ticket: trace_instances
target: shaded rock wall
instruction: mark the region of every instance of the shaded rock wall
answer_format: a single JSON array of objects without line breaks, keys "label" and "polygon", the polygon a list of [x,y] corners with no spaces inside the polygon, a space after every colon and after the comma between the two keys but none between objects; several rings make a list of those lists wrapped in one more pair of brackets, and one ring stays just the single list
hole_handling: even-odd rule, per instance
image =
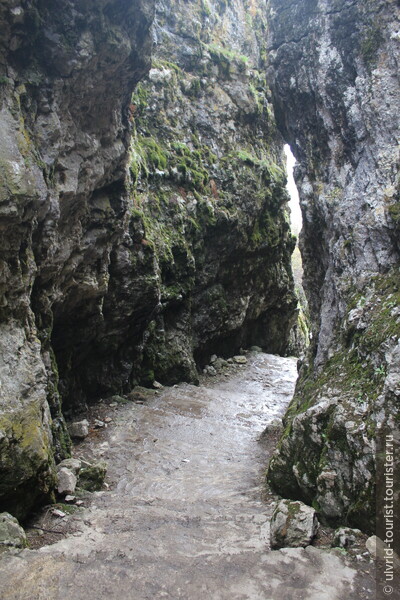
[{"label": "shaded rock wall", "polygon": [[375,444],[389,430],[398,438],[400,300],[399,255],[399,78],[399,7],[396,1],[301,0],[297,3],[271,0],[270,5],[270,76],[278,124],[299,162],[297,174],[304,224],[301,242],[307,294],[313,322],[313,342],[307,361],[303,364],[295,397],[286,417],[286,430],[269,470],[269,480],[280,493],[313,503],[330,522],[345,521],[372,530],[374,526],[376,469]]},{"label": "shaded rock wall", "polygon": [[123,235],[127,200],[125,189],[125,164],[129,144],[128,105],[133,87],[148,69],[151,44],[149,29],[152,18],[151,2],[65,1],[53,5],[39,0],[32,2],[0,2],[1,41],[0,62],[0,225],[2,241],[0,251],[0,381],[0,507],[21,517],[36,503],[52,493],[54,460],[68,453],[69,441],[61,411],[55,350],[73,335],[76,353],[83,358],[99,335],[102,321],[102,302],[108,286],[111,249]]}]

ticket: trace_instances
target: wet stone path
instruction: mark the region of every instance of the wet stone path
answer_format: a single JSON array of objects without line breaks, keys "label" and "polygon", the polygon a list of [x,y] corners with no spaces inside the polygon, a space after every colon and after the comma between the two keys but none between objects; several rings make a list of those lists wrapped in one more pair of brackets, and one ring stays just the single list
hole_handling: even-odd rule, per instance
[{"label": "wet stone path", "polygon": [[72,533],[54,544],[5,556],[0,561],[0,599],[7,600],[92,600],[96,599],[157,600],[332,600],[373,598],[370,585],[359,570],[337,553],[314,548],[269,551],[269,519],[276,499],[265,491],[264,472],[273,443],[269,435],[262,436],[265,427],[283,414],[293,392],[296,376],[296,360],[257,353],[248,354],[248,364],[239,367],[227,377],[204,378],[199,387],[183,384],[154,393],[142,404],[132,403],[101,409],[113,419],[108,427],[76,447],[76,455],[107,460],[109,489],[92,495],[88,506],[62,520]]}]

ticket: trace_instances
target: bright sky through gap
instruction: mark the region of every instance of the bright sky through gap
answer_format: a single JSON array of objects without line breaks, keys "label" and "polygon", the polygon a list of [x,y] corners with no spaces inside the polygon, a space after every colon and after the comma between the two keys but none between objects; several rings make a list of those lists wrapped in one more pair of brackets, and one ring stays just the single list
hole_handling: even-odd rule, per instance
[{"label": "bright sky through gap", "polygon": [[302,227],[302,217],[300,208],[298,191],[293,176],[293,171],[296,160],[292,153],[290,147],[287,143],[284,148],[287,160],[287,170],[288,176],[287,189],[290,196],[290,200],[289,204],[291,211],[291,226],[293,234],[298,235]]}]

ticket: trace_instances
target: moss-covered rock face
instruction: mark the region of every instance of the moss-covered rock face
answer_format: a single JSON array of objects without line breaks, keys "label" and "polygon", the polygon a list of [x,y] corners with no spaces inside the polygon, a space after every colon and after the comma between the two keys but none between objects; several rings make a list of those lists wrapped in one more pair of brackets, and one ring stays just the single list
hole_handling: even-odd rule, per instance
[{"label": "moss-covered rock face", "polygon": [[[272,352],[284,353],[288,350],[289,332],[296,319],[296,307],[290,263],[293,242],[288,222],[282,143],[276,129],[267,82],[261,70],[263,65],[262,48],[265,18],[257,12],[257,26],[244,16],[248,7],[244,1],[232,2],[229,9],[218,2],[209,2],[207,11],[201,1],[184,5],[172,1],[159,6],[155,30],[157,42],[152,68],[146,81],[140,83],[132,98],[131,117],[134,128],[131,151],[132,207],[131,230],[136,242],[131,248],[132,279],[138,258],[145,253],[154,258],[155,279],[159,285],[159,305],[152,315],[146,330],[141,362],[136,365],[133,376],[144,384],[153,377],[168,383],[196,378],[196,366],[203,366],[213,352],[232,356],[241,346],[258,345]],[[243,17],[242,29],[234,32],[235,20]]]},{"label": "moss-covered rock face", "polygon": [[400,388],[399,359],[399,246],[398,225],[399,155],[398,151],[399,123],[396,105],[400,102],[400,91],[397,65],[399,60],[397,7],[394,2],[334,2],[302,0],[294,4],[286,1],[271,1],[271,53],[270,71],[273,95],[279,127],[300,162],[297,172],[304,226],[301,241],[306,289],[312,318],[313,338],[308,358],[302,368],[295,396],[286,418],[286,430],[269,469],[269,480],[281,494],[313,503],[327,520],[335,523],[344,522],[372,531],[375,524],[375,482],[377,477],[375,443],[379,445],[387,432],[392,432],[397,450],[399,444],[398,405],[396,398]]},{"label": "moss-covered rock face", "polygon": [[368,531],[373,531],[376,511],[376,441],[385,431],[397,432],[400,414],[396,398],[399,388],[398,370],[400,327],[400,274],[397,267],[387,274],[374,277],[362,291],[349,290],[348,311],[338,333],[338,349],[318,372],[312,363],[303,365],[295,395],[285,418],[285,431],[277,451],[271,462],[268,476],[270,483],[285,495],[292,497],[300,497],[317,508],[330,523],[348,522]]},{"label": "moss-covered rock face", "polygon": [[28,546],[26,535],[23,529],[19,524],[17,519],[7,512],[0,513],[0,554],[5,551],[11,548],[24,548]]},{"label": "moss-covered rock face", "polygon": [[79,471],[79,476],[78,485],[85,490],[92,492],[100,490],[102,488],[106,475],[107,470],[107,466],[105,462],[101,462],[90,466],[85,467]]},{"label": "moss-covered rock face", "polygon": [[0,375],[1,386],[0,421],[0,510],[7,510],[19,518],[25,517],[28,510],[40,502],[51,499],[55,479],[54,475],[53,442],[50,412],[46,397],[46,375],[41,356],[41,346],[38,339],[27,339],[26,332],[14,323],[0,325],[1,352]]}]

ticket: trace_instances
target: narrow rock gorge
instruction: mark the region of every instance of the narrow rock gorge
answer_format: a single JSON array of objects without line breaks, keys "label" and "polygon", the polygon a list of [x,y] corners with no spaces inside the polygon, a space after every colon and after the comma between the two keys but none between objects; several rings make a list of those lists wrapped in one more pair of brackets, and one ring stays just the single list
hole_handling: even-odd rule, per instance
[{"label": "narrow rock gorge", "polygon": [[[1,2],[2,46],[0,91],[1,97],[1,336],[0,507],[23,519],[34,506],[52,498],[55,463],[69,455],[71,446],[65,422],[98,398],[129,392],[135,384],[193,382],[214,352],[226,357],[253,343],[271,352],[288,353],[298,346],[297,311],[290,262],[294,242],[290,232],[281,137],[277,131],[265,72],[266,16],[256,4],[240,0],[233,2],[158,3],[153,30],[154,8],[151,2],[65,2],[56,8],[41,2]],[[149,73],[152,45],[154,49],[153,65]]]},{"label": "narrow rock gorge", "polygon": [[40,0],[0,0],[0,232],[0,508],[24,520],[33,508],[53,498],[56,463],[70,455],[71,443],[65,422],[101,398],[128,394],[135,385],[194,383],[213,353],[226,358],[251,345],[281,355],[296,354],[305,347],[290,264],[295,241],[290,232],[283,145],[289,143],[298,161],[296,171],[304,222],[301,243],[313,341],[301,365],[296,392],[284,420],[284,432],[268,469],[268,481],[281,496],[307,501],[330,524],[350,524],[373,533],[375,520],[376,446],[388,432],[398,441],[400,377],[399,180],[398,116],[399,12],[396,0],[230,0],[164,0],[155,4],[150,0],[64,0],[55,6]]}]

